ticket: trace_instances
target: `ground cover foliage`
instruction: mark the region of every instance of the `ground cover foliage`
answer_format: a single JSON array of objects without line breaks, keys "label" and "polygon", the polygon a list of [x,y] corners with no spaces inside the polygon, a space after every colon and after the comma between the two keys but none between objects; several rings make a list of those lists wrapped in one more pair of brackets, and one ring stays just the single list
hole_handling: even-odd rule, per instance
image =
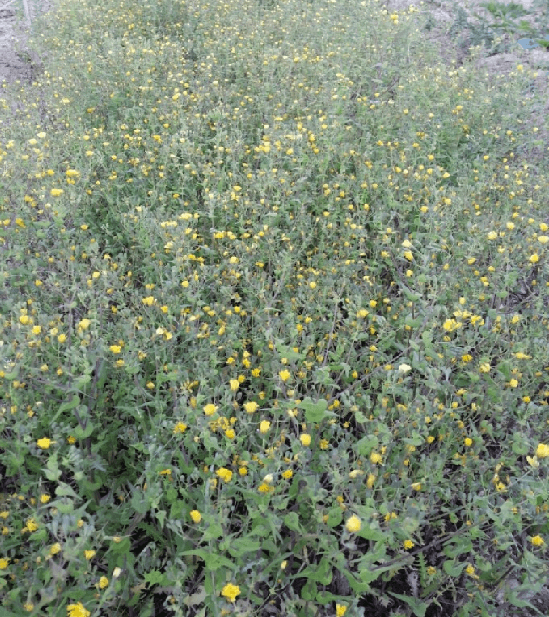
[{"label": "ground cover foliage", "polygon": [[527,126],[531,76],[520,65],[505,79],[474,70],[468,60],[460,68],[444,66],[421,37],[423,21],[415,12],[389,13],[375,2],[311,0],[178,1],[62,2],[42,20],[34,43],[45,63],[34,82],[5,87],[2,102],[0,229],[1,591],[3,609],[10,615],[88,616],[355,615],[459,615],[540,614],[540,594],[547,576],[549,417],[547,317],[548,182],[542,163],[528,162],[538,127]]}]

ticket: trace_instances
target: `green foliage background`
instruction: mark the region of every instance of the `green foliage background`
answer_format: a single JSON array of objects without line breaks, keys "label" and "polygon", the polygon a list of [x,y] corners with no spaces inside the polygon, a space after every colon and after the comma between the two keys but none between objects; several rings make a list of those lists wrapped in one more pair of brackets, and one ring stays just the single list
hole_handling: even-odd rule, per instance
[{"label": "green foliage background", "polygon": [[[77,6],[64,1],[42,19],[34,43],[44,59],[44,73],[4,90],[0,147],[0,450],[2,539],[0,577],[3,610],[12,615],[344,615],[494,615],[501,607],[536,610],[533,600],[547,578],[548,349],[547,178],[542,165],[527,160],[530,149],[540,145],[536,127],[525,129],[533,100],[524,97],[533,76],[520,65],[506,79],[474,70],[478,48],[462,67],[443,66],[421,36],[426,15],[389,13],[374,2],[311,0],[221,2],[108,0],[101,6],[85,0]],[[360,518],[360,530],[345,525],[352,516]]]}]

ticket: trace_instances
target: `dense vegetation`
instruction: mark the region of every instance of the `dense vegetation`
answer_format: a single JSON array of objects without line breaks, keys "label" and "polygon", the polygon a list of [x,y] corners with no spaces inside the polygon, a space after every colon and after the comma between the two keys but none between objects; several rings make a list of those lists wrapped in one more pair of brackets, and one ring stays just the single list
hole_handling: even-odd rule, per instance
[{"label": "dense vegetation", "polygon": [[373,1],[343,0],[142,0],[62,1],[39,25],[35,42],[45,65],[34,81],[3,88],[0,146],[0,594],[6,615],[89,616],[404,616],[533,614],[548,573],[548,303],[549,183],[537,153],[547,148],[528,119],[534,99],[524,97],[534,76],[520,65],[505,78],[474,69],[475,50],[463,66],[445,66],[422,36],[425,14],[389,12]]}]

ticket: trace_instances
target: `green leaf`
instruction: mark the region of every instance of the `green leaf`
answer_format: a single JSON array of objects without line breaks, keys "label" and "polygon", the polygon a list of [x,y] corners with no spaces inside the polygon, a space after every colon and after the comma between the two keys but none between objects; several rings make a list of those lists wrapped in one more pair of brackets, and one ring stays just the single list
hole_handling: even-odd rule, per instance
[{"label": "green leaf", "polygon": [[427,609],[429,607],[429,603],[424,602],[418,599],[400,594],[389,592],[389,594],[403,601],[408,604],[411,608],[414,614],[418,617],[424,617]]},{"label": "green leaf", "polygon": [[512,449],[514,453],[518,455],[522,455],[527,454],[530,450],[530,445],[528,441],[522,433],[515,432],[513,435],[513,442]]},{"label": "green leaf", "polygon": [[[214,571],[222,567],[226,567],[233,571],[237,569],[235,564],[225,557],[216,553],[212,553],[204,549],[197,549],[193,550],[185,551],[180,555],[195,555],[201,558],[205,563],[207,570]],[[205,577],[205,583],[209,578],[211,577]]]},{"label": "green leaf", "polygon": [[152,585],[161,585],[165,586],[171,583],[170,579],[163,573],[157,570],[152,570],[154,571],[149,572],[144,575],[144,580]]},{"label": "green leaf", "polygon": [[362,456],[368,456],[372,451],[378,447],[379,441],[376,435],[367,435],[359,440],[354,446],[358,454]]},{"label": "green leaf", "polygon": [[299,522],[299,518],[297,512],[289,512],[284,518],[284,523],[289,529],[295,531],[300,532],[302,531]]},{"label": "green leaf", "polygon": [[90,436],[96,428],[94,424],[89,421],[84,428],[79,425],[74,430],[74,435],[79,439],[84,439]]},{"label": "green leaf", "polygon": [[306,358],[305,354],[300,353],[296,352],[290,347],[282,345],[277,342],[276,348],[281,357],[286,358],[291,362],[296,362],[301,361]]},{"label": "green leaf", "polygon": [[342,522],[343,518],[343,514],[340,507],[338,506],[333,508],[329,511],[328,516],[327,523],[326,523],[329,527],[333,528],[337,526]]},{"label": "green leaf", "polygon": [[76,407],[80,404],[80,398],[78,394],[75,394],[70,401],[66,402],[61,405],[56,413],[50,421],[52,423],[56,422],[59,416],[66,411],[70,411]]},{"label": "green leaf", "polygon": [[335,413],[327,411],[328,404],[325,399],[320,399],[314,403],[310,397],[305,398],[298,406],[304,409],[307,422],[314,423],[320,423],[324,418],[335,416]]},{"label": "green leaf", "polygon": [[466,565],[465,563],[460,563],[456,564],[452,561],[448,560],[444,562],[443,567],[444,571],[450,576],[454,577],[458,577],[464,569]]},{"label": "green leaf", "polygon": [[212,539],[216,539],[223,536],[223,530],[221,525],[217,523],[213,523],[215,524],[211,524],[205,532],[203,538],[206,542]]}]

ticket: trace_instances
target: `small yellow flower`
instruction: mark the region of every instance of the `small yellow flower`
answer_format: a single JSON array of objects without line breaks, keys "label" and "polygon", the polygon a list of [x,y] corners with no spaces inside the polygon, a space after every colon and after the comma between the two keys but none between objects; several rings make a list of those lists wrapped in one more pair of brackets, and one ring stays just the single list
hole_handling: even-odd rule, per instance
[{"label": "small yellow flower", "polygon": [[237,586],[229,583],[223,587],[221,594],[229,601],[234,603],[236,598],[240,593],[240,588]]},{"label": "small yellow flower", "polygon": [[49,449],[50,445],[54,443],[53,441],[48,438],[42,438],[37,440],[37,445],[40,449],[44,449],[45,450]]},{"label": "small yellow flower", "polygon": [[360,531],[361,527],[361,521],[359,517],[355,515],[352,515],[346,522],[345,526],[348,531],[354,533]]},{"label": "small yellow flower", "polygon": [[147,306],[150,306],[154,304],[156,300],[155,299],[154,297],[150,296],[148,297],[142,298],[142,303]]},{"label": "small yellow flower", "polygon": [[180,433],[184,433],[187,428],[188,428],[186,424],[182,422],[178,422],[175,426],[173,430],[173,433],[176,434]]},{"label": "small yellow flower", "polygon": [[486,363],[481,363],[481,365],[479,367],[479,371],[482,373],[489,373],[491,369],[491,368],[490,364],[485,362]]},{"label": "small yellow flower", "polygon": [[112,353],[117,354],[121,352],[121,346],[119,345],[113,345],[109,346],[109,349]]},{"label": "small yellow flower", "polygon": [[7,568],[9,564],[9,559],[5,558],[0,558],[0,570],[3,570]]},{"label": "small yellow flower", "polygon": [[471,438],[468,437],[464,439],[464,442],[465,446],[469,447],[471,446],[473,442]]},{"label": "small yellow flower", "polygon": [[412,483],[411,486],[412,489],[416,491],[420,491],[422,486],[421,483]]},{"label": "small yellow flower", "polygon": [[541,546],[545,544],[545,543],[544,539],[541,536],[537,535],[530,538],[530,542],[535,546]]},{"label": "small yellow flower", "polygon": [[403,543],[404,548],[407,550],[413,548],[414,544],[414,542],[410,540],[405,540]]},{"label": "small yellow flower", "polygon": [[286,369],[284,369],[280,371],[279,375],[281,380],[285,382],[286,381],[291,377],[291,373]]},{"label": "small yellow flower", "polygon": [[240,383],[238,379],[231,379],[230,382],[230,387],[231,391],[236,391],[239,389],[240,385]]},{"label": "small yellow flower", "polygon": [[251,414],[252,412],[253,414],[257,410],[259,406],[256,402],[252,401],[250,401],[245,403],[244,402],[243,406],[246,412]]},{"label": "small yellow flower", "polygon": [[549,445],[539,443],[536,450],[536,455],[538,458],[542,458],[549,457]]},{"label": "small yellow flower", "polygon": [[283,471],[282,473],[282,477],[287,480],[292,478],[293,476],[293,471],[290,469]]},{"label": "small yellow flower", "polygon": [[96,551],[94,550],[85,550],[84,552],[86,560],[91,560],[96,555]]},{"label": "small yellow flower", "polygon": [[219,468],[221,469],[217,470],[216,475],[226,482],[230,482],[232,477],[232,471],[229,470],[225,468]]},{"label": "small yellow flower", "polygon": [[382,455],[376,452],[372,452],[370,456],[370,460],[372,464],[380,464],[382,461]]},{"label": "small yellow flower", "polygon": [[91,613],[84,607],[82,603],[78,602],[77,604],[72,604],[67,606],[68,617],[90,617]]},{"label": "small yellow flower", "polygon": [[538,262],[539,260],[539,256],[536,252],[529,257],[529,262],[533,263],[534,264]]},{"label": "small yellow flower", "polygon": [[235,438],[236,434],[234,429],[230,428],[232,429],[227,429],[225,432],[225,436],[229,439],[231,440]]},{"label": "small yellow flower", "polygon": [[270,428],[271,424],[269,421],[261,421],[259,431],[260,429],[260,433],[264,434],[268,432]]},{"label": "small yellow flower", "polygon": [[515,379],[511,379],[508,384],[510,388],[516,388],[518,385],[518,381]]},{"label": "small yellow flower", "polygon": [[26,522],[26,528],[27,528],[29,532],[33,532],[37,530],[38,528],[38,524],[35,522],[33,518],[29,518]]},{"label": "small yellow flower", "polygon": [[205,405],[203,409],[206,416],[210,416],[216,413],[217,409],[216,405],[210,403],[210,404]]},{"label": "small yellow flower", "polygon": [[59,543],[55,543],[50,547],[49,551],[50,555],[54,555],[59,553],[61,550],[61,544]]},{"label": "small yellow flower", "polygon": [[303,432],[300,436],[300,440],[303,446],[309,446],[311,442],[311,435],[304,433]]},{"label": "small yellow flower", "polygon": [[55,189],[51,189],[50,194],[55,197],[57,197],[63,194],[64,191],[61,189],[57,189],[53,188]]},{"label": "small yellow flower", "polygon": [[98,585],[100,589],[103,589],[107,587],[109,583],[109,581],[107,577],[103,576],[101,576]]},{"label": "small yellow flower", "polygon": [[45,504],[49,502],[51,498],[50,495],[44,494],[43,493],[40,497],[40,502],[43,504]]},{"label": "small yellow flower", "polygon": [[343,605],[337,604],[336,605],[336,617],[344,617],[345,614],[347,610],[347,607]]},{"label": "small yellow flower", "polygon": [[197,510],[192,510],[190,513],[191,519],[192,517],[193,522],[197,524],[201,522],[202,518],[202,517],[201,513]]}]

